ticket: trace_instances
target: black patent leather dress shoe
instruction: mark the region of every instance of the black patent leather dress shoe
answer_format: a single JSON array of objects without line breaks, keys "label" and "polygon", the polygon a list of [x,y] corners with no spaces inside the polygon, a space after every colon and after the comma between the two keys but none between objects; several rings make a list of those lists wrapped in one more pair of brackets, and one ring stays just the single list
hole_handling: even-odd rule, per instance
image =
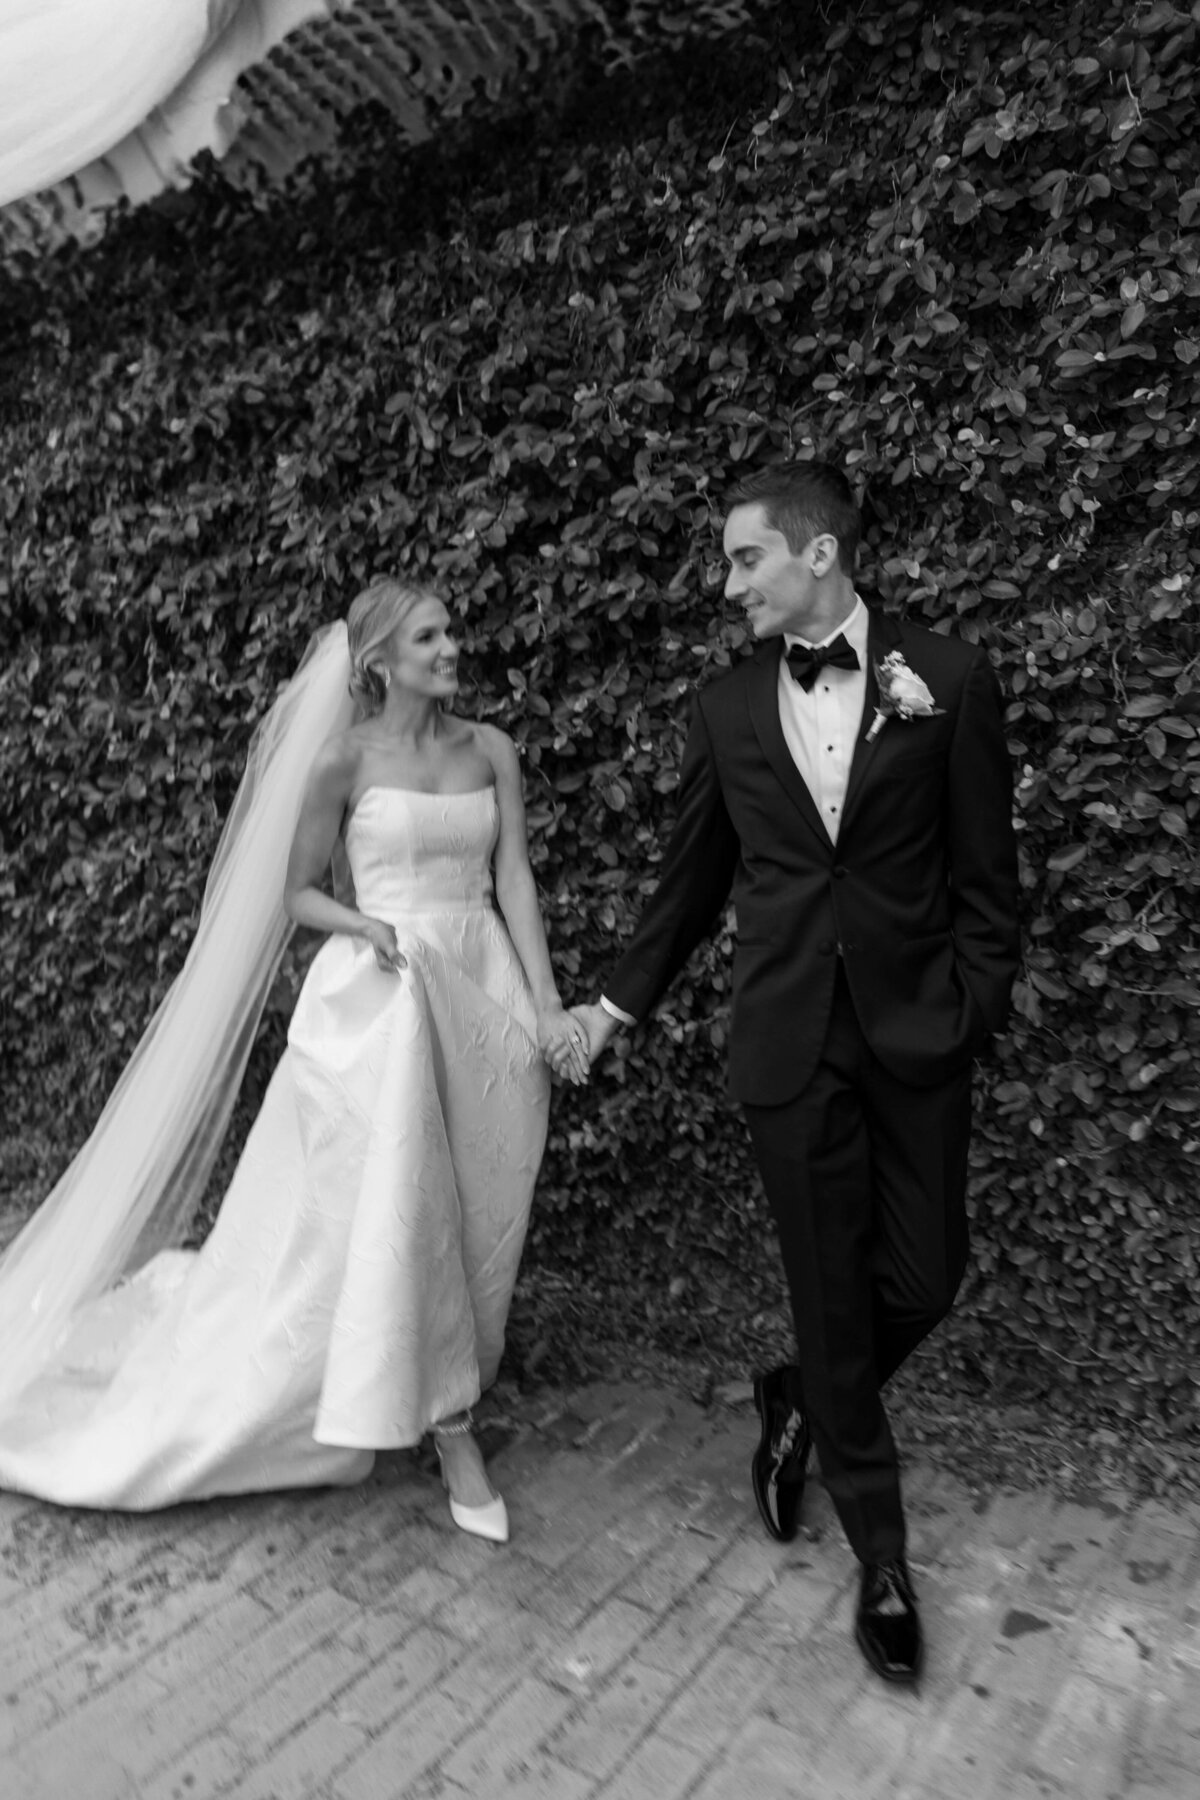
[{"label": "black patent leather dress shoe", "polygon": [[902,1557],[890,1562],[864,1565],[861,1574],[860,1598],[855,1621],[855,1637],[869,1664],[887,1682],[914,1683],[920,1674],[924,1650],[922,1629],[911,1579],[906,1561]]},{"label": "black patent leather dress shoe", "polygon": [[752,1485],[758,1508],[768,1533],[779,1542],[789,1542],[795,1538],[812,1439],[799,1399],[798,1372],[786,1365],[754,1379],[754,1395],[761,1425],[761,1439],[751,1464]]}]

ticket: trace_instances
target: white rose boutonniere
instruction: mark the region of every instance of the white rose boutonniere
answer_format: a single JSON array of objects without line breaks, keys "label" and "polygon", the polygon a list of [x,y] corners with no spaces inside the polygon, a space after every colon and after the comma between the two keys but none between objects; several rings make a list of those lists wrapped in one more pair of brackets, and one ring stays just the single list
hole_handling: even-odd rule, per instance
[{"label": "white rose boutonniere", "polygon": [[897,716],[904,720],[941,714],[945,710],[934,705],[932,694],[923,680],[910,669],[899,651],[892,651],[876,667],[879,701],[865,741],[872,742],[881,730],[888,717]]}]

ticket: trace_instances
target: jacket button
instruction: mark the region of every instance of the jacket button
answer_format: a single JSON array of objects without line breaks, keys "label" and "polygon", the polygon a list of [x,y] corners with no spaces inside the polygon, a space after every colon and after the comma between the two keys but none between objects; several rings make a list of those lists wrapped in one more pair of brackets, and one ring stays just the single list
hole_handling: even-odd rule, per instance
[{"label": "jacket button", "polygon": [[848,870],[843,866],[836,866],[833,872],[836,877],[840,879],[845,877],[848,873]]},{"label": "jacket button", "polygon": [[836,943],[831,940],[824,940],[818,945],[819,953],[823,956],[830,956],[834,954],[836,949]]}]

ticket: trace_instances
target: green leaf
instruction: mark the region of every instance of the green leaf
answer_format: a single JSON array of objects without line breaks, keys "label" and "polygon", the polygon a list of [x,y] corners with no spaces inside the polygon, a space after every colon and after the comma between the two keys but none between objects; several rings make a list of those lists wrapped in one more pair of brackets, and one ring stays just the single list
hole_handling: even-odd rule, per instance
[{"label": "green leaf", "polygon": [[1085,859],[1089,852],[1089,846],[1085,843],[1063,845],[1051,853],[1047,860],[1047,867],[1059,873],[1065,873],[1076,867]]},{"label": "green leaf", "polygon": [[1098,359],[1097,353],[1075,349],[1061,351],[1055,358],[1056,366],[1068,373],[1075,373],[1094,367]]},{"label": "green leaf", "polygon": [[1146,318],[1146,306],[1139,300],[1126,308],[1123,313],[1120,324],[1120,334],[1123,339],[1127,339],[1133,336]]}]

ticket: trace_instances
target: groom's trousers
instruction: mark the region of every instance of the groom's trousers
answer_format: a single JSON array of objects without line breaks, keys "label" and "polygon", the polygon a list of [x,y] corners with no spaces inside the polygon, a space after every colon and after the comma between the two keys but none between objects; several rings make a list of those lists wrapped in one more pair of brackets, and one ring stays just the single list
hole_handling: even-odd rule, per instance
[{"label": "groom's trousers", "polygon": [[904,1551],[905,1535],[896,1452],[880,1388],[950,1308],[965,1267],[967,1251],[965,1195],[971,1112],[970,1068],[936,1087],[911,1087],[892,1076],[872,1053],[860,1029],[840,960],[823,1056],[803,1093],[780,1107],[745,1106],[753,1148],[776,1225],[791,1298],[804,1402],[825,1483],[852,1548],[862,1562],[888,1561]]}]

